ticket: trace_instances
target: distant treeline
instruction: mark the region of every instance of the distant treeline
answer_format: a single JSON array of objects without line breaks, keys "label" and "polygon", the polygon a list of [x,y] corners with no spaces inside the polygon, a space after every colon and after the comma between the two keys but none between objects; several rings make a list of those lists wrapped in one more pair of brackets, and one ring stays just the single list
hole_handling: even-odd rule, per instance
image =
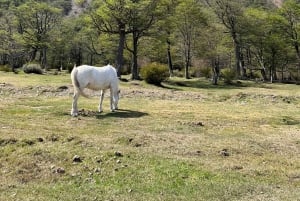
[{"label": "distant treeline", "polygon": [[119,76],[126,73],[131,73],[133,79],[139,79],[139,70],[148,63],[154,62],[168,65],[170,74],[178,74],[187,78],[194,76],[202,76],[211,77],[216,84],[224,68],[233,72],[236,78],[245,79],[254,79],[290,81],[300,81],[300,0],[286,0],[280,7],[267,0],[121,0],[12,0],[0,0],[0,65],[15,69],[29,63],[38,63],[42,68],[71,69],[76,64],[104,65],[108,63],[113,64],[117,68]]}]

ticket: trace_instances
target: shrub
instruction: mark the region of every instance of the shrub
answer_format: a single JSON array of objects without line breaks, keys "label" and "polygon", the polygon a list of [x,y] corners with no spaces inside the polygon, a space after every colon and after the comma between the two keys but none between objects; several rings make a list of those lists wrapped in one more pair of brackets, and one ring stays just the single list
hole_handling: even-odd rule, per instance
[{"label": "shrub", "polygon": [[70,63],[69,62],[66,66],[67,71],[70,73],[71,73],[74,67],[74,64]]},{"label": "shrub", "polygon": [[175,70],[173,70],[173,76],[178,77],[184,77],[184,72],[177,69]]},{"label": "shrub", "polygon": [[199,67],[193,67],[189,69],[190,75],[192,77],[200,77],[201,76],[201,72]]},{"label": "shrub", "polygon": [[9,72],[13,71],[12,70],[12,68],[7,65],[0,65],[0,71]]},{"label": "shrub", "polygon": [[224,82],[228,84],[232,83],[232,80],[235,78],[236,74],[234,70],[235,69],[228,68],[226,68],[221,71],[221,75],[224,79]]},{"label": "shrub", "polygon": [[200,72],[201,76],[205,77],[206,78],[210,78],[212,75],[212,71],[211,67],[204,67],[200,69]]},{"label": "shrub", "polygon": [[161,85],[161,82],[167,80],[168,76],[169,78],[169,73],[168,68],[164,65],[157,63],[152,63],[145,66],[141,69],[141,76],[147,83],[157,85]]},{"label": "shrub", "polygon": [[24,64],[23,67],[23,71],[26,73],[31,74],[29,73],[38,74],[43,74],[43,70],[42,70],[40,65],[39,64],[35,64],[31,63],[32,64]]},{"label": "shrub", "polygon": [[252,71],[248,70],[247,72],[247,76],[251,79],[262,79],[261,72],[257,71]]}]

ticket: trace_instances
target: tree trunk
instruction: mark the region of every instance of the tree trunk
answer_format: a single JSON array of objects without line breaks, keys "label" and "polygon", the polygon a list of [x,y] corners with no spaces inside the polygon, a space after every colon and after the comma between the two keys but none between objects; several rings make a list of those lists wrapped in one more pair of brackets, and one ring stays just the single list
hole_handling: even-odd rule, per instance
[{"label": "tree trunk", "polygon": [[82,56],[82,51],[81,47],[78,47],[77,51],[75,48],[76,63],[77,67],[78,66],[82,64],[82,59],[83,61]]},{"label": "tree trunk", "polygon": [[272,84],[274,80],[277,80],[276,69],[276,64],[275,60],[276,60],[277,53],[275,49],[272,49],[271,51],[272,53],[270,71],[270,80]]},{"label": "tree trunk", "polygon": [[139,78],[138,68],[137,59],[138,39],[139,39],[138,34],[138,33],[133,32],[133,43],[132,60],[132,80],[138,80]]},{"label": "tree trunk", "polygon": [[240,63],[241,73],[241,77],[244,79],[246,79],[247,75],[246,68],[245,69],[244,55],[242,51],[240,49]]},{"label": "tree trunk", "polygon": [[186,79],[190,79],[189,72],[189,68],[191,65],[191,39],[188,34],[186,41],[185,48],[186,48],[185,51],[185,77]]},{"label": "tree trunk", "polygon": [[119,43],[118,50],[117,54],[116,63],[117,74],[120,79],[121,77],[122,70],[123,64],[123,56],[125,41],[126,35],[125,28],[125,24],[120,24],[119,27]]},{"label": "tree trunk", "polygon": [[90,53],[90,58],[89,65],[93,66],[93,65],[94,61],[93,63],[94,59],[94,54],[92,53]]},{"label": "tree trunk", "polygon": [[233,34],[232,38],[233,36],[234,46],[235,51],[236,67],[236,75],[239,79],[241,76],[241,57],[240,59],[241,54],[239,42],[238,43],[236,34],[233,33]]},{"label": "tree trunk", "polygon": [[37,52],[37,49],[33,49],[29,54],[29,60],[30,62],[35,60]]},{"label": "tree trunk", "polygon": [[167,39],[167,52],[168,64],[170,76],[171,78],[173,75],[173,67],[171,53],[170,48],[171,50],[171,41],[170,43],[169,39]]},{"label": "tree trunk", "polygon": [[47,49],[45,46],[43,49],[42,47],[41,56],[41,63],[42,69],[43,67],[46,71],[47,69]]},{"label": "tree trunk", "polygon": [[297,83],[299,83],[300,81],[299,82],[300,77],[299,79],[300,71],[300,52],[299,48],[300,50],[299,45],[297,41],[294,45],[297,55],[298,59],[297,74]]},{"label": "tree trunk", "polygon": [[213,84],[216,85],[218,84],[219,77],[220,71],[219,58],[215,58],[217,59],[213,59],[212,65],[213,67]]},{"label": "tree trunk", "polygon": [[261,71],[261,75],[262,75],[264,81],[267,80],[266,72],[265,67],[262,67]]}]

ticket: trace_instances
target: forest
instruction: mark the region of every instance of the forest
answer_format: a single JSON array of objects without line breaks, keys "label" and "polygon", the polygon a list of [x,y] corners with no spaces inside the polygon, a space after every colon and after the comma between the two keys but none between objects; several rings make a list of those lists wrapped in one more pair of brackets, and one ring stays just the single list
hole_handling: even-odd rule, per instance
[{"label": "forest", "polygon": [[70,70],[75,65],[86,64],[100,66],[110,63],[117,68],[118,75],[130,74],[132,79],[139,79],[140,69],[151,63],[158,63],[168,66],[170,76],[181,76],[187,79],[193,77],[204,77],[211,78],[214,84],[218,84],[219,76],[233,74],[234,78],[298,83],[300,76],[300,0],[273,1],[262,0],[115,0],[0,0],[0,68],[14,71],[29,63],[39,64],[42,69]]}]

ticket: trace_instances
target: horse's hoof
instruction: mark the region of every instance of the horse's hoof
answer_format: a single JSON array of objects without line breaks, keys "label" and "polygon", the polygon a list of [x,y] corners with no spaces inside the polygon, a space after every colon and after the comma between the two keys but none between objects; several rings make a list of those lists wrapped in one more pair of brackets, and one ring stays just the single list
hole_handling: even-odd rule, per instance
[{"label": "horse's hoof", "polygon": [[78,115],[78,113],[71,113],[72,118],[73,117],[77,117]]}]

